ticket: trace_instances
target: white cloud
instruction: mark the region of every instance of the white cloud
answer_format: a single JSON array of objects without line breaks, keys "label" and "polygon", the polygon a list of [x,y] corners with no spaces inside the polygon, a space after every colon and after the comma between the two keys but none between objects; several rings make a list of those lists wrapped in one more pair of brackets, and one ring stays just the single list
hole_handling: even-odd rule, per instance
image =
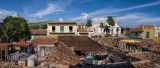
[{"label": "white cloud", "polygon": [[86,13],[81,13],[81,16],[76,17],[71,19],[72,20],[83,20],[83,21],[87,19],[89,15]]},{"label": "white cloud", "polygon": [[102,22],[105,23],[107,19],[108,18],[99,17],[101,18],[94,18],[92,19],[93,23],[98,23]]},{"label": "white cloud", "polygon": [[[145,24],[149,25],[160,26],[159,22],[160,24],[160,17],[155,17],[148,14],[140,13],[131,13],[129,14],[125,14],[124,16],[120,16],[114,17],[118,25],[122,27],[133,27],[137,26],[141,24]],[[108,18],[102,17],[96,17],[92,19],[92,20],[94,24],[97,24],[101,22],[105,23],[107,19]]]},{"label": "white cloud", "polygon": [[0,22],[2,22],[4,18],[8,17],[6,16],[11,16],[15,14],[16,12],[15,11],[11,11],[3,9],[0,8]]},{"label": "white cloud", "polygon": [[89,15],[86,13],[82,13],[81,15],[83,16],[83,20],[86,20],[87,19]]},{"label": "white cloud", "polygon": [[59,12],[64,12],[65,11],[64,7],[66,7],[66,6],[71,4],[72,2],[72,0],[60,0],[56,1],[47,3],[48,6],[39,10],[38,12],[32,14],[28,14],[27,10],[29,10],[24,8],[24,13],[27,15],[25,16],[29,15],[29,17],[28,17],[30,22],[38,22],[43,20],[46,15],[47,17],[47,15]]},{"label": "white cloud", "polygon": [[59,21],[62,22],[63,22],[63,18],[59,18]]},{"label": "white cloud", "polygon": [[46,9],[38,11],[37,13],[33,14],[33,16],[37,16],[41,18],[44,16],[55,12],[64,11],[63,9],[62,9],[58,6],[54,4],[48,3],[48,7]]},{"label": "white cloud", "polygon": [[[93,17],[103,15],[105,14],[106,15],[113,13],[115,13],[125,11],[136,9],[141,8],[147,7],[151,6],[160,5],[160,1],[156,1],[154,2],[153,2],[145,4],[134,6],[126,8],[118,9],[116,8],[112,9],[114,8],[110,9],[111,8],[107,9],[105,9],[97,10],[86,14],[88,14],[88,17]],[[81,16],[79,16],[72,19],[73,20],[81,20],[84,18]]]},{"label": "white cloud", "polygon": [[145,24],[152,25],[160,26],[159,21],[160,23],[160,17],[154,17],[150,15],[144,14],[140,13],[142,14],[137,13],[133,13],[131,14],[127,14],[123,16],[116,17],[117,22],[120,26],[125,27],[133,27],[137,26],[141,24]]}]

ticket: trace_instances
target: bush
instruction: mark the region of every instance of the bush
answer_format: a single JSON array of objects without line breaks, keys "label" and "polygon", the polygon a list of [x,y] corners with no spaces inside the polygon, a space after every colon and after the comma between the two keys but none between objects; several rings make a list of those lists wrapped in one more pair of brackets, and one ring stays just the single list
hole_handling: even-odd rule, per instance
[{"label": "bush", "polygon": [[110,34],[106,34],[105,37],[111,37],[111,35]]}]

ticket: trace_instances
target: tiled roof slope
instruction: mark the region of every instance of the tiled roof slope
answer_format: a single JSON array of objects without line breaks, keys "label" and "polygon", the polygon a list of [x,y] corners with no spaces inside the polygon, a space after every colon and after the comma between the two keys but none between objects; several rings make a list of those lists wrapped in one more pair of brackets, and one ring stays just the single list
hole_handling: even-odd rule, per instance
[{"label": "tiled roof slope", "polygon": [[47,34],[47,30],[45,29],[39,29],[35,30],[31,30],[31,34]]}]

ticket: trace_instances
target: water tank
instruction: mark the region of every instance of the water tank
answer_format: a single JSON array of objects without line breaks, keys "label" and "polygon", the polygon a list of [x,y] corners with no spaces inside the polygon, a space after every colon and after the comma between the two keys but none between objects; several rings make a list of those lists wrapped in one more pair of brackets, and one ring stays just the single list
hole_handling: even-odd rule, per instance
[{"label": "water tank", "polygon": [[27,58],[27,66],[34,67],[35,65],[35,61],[36,57],[37,56],[33,55]]},{"label": "water tank", "polygon": [[93,57],[91,56],[87,56],[86,58],[87,60],[88,65],[89,64],[93,64]]}]

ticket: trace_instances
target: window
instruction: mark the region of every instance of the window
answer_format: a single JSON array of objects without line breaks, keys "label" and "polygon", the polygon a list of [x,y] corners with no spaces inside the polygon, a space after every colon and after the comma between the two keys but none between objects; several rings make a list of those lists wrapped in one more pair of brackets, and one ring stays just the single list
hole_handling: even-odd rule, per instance
[{"label": "window", "polygon": [[64,32],[64,26],[60,26],[60,32]]},{"label": "window", "polygon": [[149,32],[146,32],[146,38],[149,38]]},{"label": "window", "polygon": [[55,26],[52,26],[52,32],[55,32]]},{"label": "window", "polygon": [[71,26],[69,26],[69,32],[72,32],[73,31],[73,27]]}]

